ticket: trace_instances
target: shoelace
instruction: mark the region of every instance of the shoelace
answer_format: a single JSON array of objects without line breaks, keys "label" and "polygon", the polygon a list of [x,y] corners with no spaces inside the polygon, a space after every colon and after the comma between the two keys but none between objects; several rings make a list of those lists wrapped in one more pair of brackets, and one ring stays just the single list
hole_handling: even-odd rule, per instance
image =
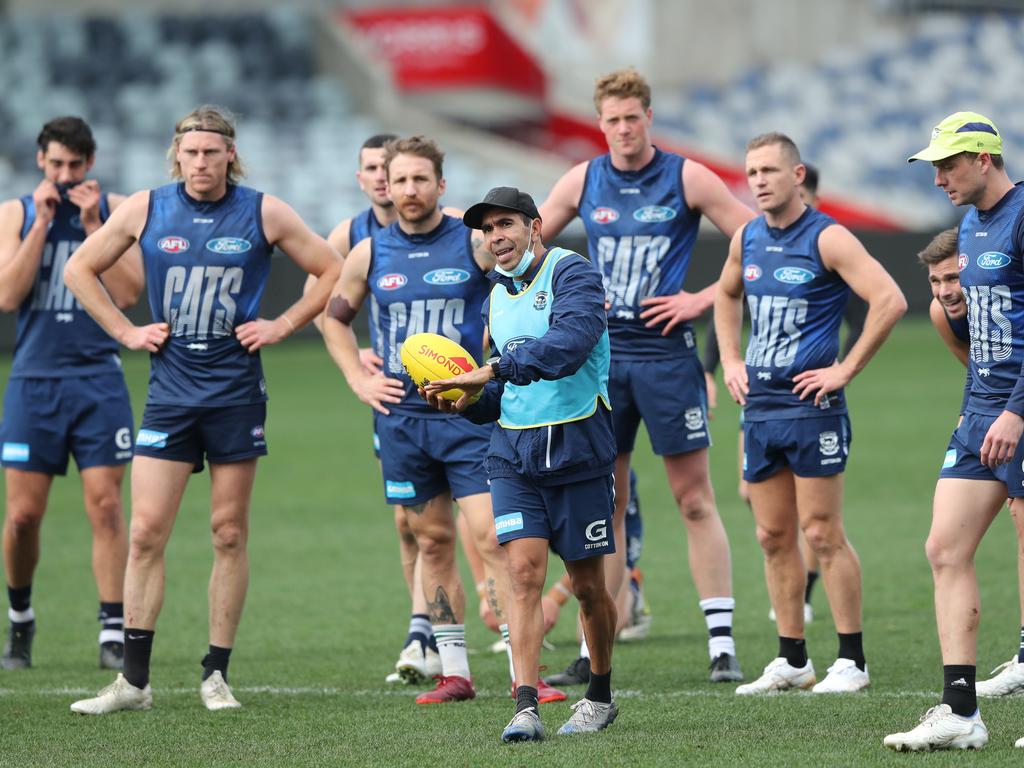
[{"label": "shoelace", "polygon": [[586,722],[593,721],[597,716],[595,704],[588,699],[584,698],[572,705],[571,709],[577,714]]},{"label": "shoelace", "polygon": [[990,674],[993,675],[997,674],[1009,668],[1017,663],[1016,657],[1005,662],[996,667]]}]

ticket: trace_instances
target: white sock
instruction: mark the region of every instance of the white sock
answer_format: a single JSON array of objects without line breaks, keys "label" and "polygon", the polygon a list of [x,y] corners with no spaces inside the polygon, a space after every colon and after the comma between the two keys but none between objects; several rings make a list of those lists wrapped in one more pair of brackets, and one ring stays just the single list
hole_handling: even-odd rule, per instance
[{"label": "white sock", "polygon": [[708,648],[711,660],[724,653],[735,655],[735,644],[732,635],[732,623],[735,600],[730,597],[720,597],[701,600],[699,604],[704,614],[709,634]]},{"label": "white sock", "polygon": [[465,624],[439,624],[432,627],[441,661],[443,675],[447,677],[458,676],[470,680],[470,675],[465,636]]},{"label": "white sock", "polygon": [[12,608],[8,609],[9,621],[16,623],[27,623],[35,620],[35,615],[32,607],[31,606],[24,611],[16,611]]},{"label": "white sock", "polygon": [[432,629],[429,618],[426,614],[412,614],[410,618],[409,629],[409,634],[422,634],[428,642],[432,636]]},{"label": "white sock", "polygon": [[512,648],[509,634],[508,623],[499,625],[499,631],[504,642],[508,658],[509,670],[511,680],[515,685],[516,679],[513,661]]},{"label": "white sock", "polygon": [[589,650],[585,636],[580,645],[580,657],[589,659],[590,657]]}]

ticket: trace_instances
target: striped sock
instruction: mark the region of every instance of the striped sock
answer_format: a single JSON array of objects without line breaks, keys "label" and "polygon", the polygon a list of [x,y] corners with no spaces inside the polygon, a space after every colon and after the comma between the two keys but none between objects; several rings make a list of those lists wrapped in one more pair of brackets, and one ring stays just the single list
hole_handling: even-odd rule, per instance
[{"label": "striped sock", "polygon": [[458,676],[470,680],[470,675],[465,636],[465,624],[439,624],[433,626],[433,633],[436,640],[439,654],[441,659],[442,673],[445,677]]},{"label": "striped sock", "polygon": [[507,652],[510,677],[514,685],[516,681],[515,671],[513,662],[512,649],[509,634],[508,624],[507,623],[499,625],[499,630]]},{"label": "striped sock", "polygon": [[710,657],[714,659],[724,653],[735,656],[735,644],[732,635],[732,624],[735,601],[732,597],[718,597],[701,600],[699,604],[704,614],[709,634],[708,648]]},{"label": "striped sock", "polygon": [[428,645],[429,639],[433,636],[428,614],[414,614],[413,613],[410,618],[408,633],[404,647],[407,647],[411,642],[418,641],[425,649]]},{"label": "striped sock", "polygon": [[1019,663],[1024,663],[1024,625],[1021,628],[1021,639],[1020,646],[1017,659]]},{"label": "striped sock", "polygon": [[98,640],[101,645],[108,642],[119,643],[124,643],[123,632],[124,628],[123,613],[123,603],[119,602],[113,603],[101,602],[97,619],[101,622],[101,629]]}]

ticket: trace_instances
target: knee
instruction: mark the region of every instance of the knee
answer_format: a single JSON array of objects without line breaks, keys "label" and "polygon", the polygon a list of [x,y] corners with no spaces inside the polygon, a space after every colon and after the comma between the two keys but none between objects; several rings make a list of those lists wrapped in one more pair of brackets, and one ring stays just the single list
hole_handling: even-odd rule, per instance
[{"label": "knee", "polygon": [[474,542],[481,556],[485,562],[492,564],[496,564],[505,561],[505,552],[499,543],[497,539],[496,533],[493,525],[488,525],[485,532],[474,537]]},{"label": "knee", "polygon": [[137,513],[133,518],[130,531],[129,559],[147,559],[162,554],[164,548],[165,540],[162,529],[158,526],[145,522]]},{"label": "knee", "polygon": [[44,510],[32,505],[9,503],[6,512],[6,526],[16,538],[38,532],[41,526]]},{"label": "knee", "polygon": [[86,500],[90,520],[94,534],[111,535],[119,532],[124,525],[123,509],[120,494],[116,492],[108,492],[94,495]]},{"label": "knee", "polygon": [[509,587],[514,597],[520,599],[533,595],[540,596],[544,581],[544,569],[542,565],[530,559],[510,560],[508,564]]},{"label": "knee", "polygon": [[455,531],[445,526],[433,525],[427,525],[415,530],[415,539],[422,557],[427,561],[436,562],[440,560],[450,558],[454,556]]},{"label": "knee", "polygon": [[702,522],[716,514],[713,497],[703,488],[684,490],[676,496],[676,501],[681,514],[685,522],[690,523]]},{"label": "knee", "polygon": [[237,520],[232,520],[219,523],[212,526],[212,532],[213,546],[218,553],[236,553],[245,550],[247,538],[247,532],[245,526]]},{"label": "knee", "polygon": [[837,529],[833,526],[822,522],[813,522],[803,528],[804,535],[808,545],[817,557],[824,561],[828,561],[845,542],[845,536],[841,529]]},{"label": "knee", "polygon": [[793,531],[773,526],[758,525],[756,531],[758,541],[764,554],[769,557],[782,553],[796,546],[795,536]]},{"label": "knee", "polygon": [[592,579],[577,579],[573,580],[572,586],[574,595],[579,602],[581,610],[585,613],[589,613],[602,602],[606,600],[610,602],[610,598],[602,578]]},{"label": "knee", "polygon": [[926,541],[925,546],[926,555],[933,572],[963,565],[965,561],[963,553],[958,550],[949,539],[931,534]]}]

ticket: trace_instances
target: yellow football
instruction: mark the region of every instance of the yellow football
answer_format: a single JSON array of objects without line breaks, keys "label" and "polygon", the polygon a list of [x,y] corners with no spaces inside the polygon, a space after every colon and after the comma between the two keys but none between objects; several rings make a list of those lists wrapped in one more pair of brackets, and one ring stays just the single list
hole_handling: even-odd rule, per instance
[{"label": "yellow football", "polygon": [[[432,381],[447,379],[473,370],[478,367],[472,356],[456,342],[446,337],[431,333],[420,333],[407,337],[401,348],[401,360],[406,371],[415,384],[421,387]],[[452,389],[440,393],[445,399],[456,401],[464,394],[462,389]]]}]

